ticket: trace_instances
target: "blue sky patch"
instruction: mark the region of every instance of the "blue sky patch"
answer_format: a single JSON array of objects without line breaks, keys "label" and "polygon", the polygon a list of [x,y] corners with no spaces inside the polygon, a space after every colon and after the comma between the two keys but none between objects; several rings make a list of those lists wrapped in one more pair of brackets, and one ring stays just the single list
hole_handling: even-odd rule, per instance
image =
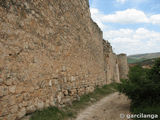
[{"label": "blue sky patch", "polygon": [[134,54],[147,53],[156,52],[160,52],[160,28],[159,30],[160,24],[160,0],[89,0],[92,19],[99,25],[103,32],[103,37],[111,43],[114,49],[114,52],[119,53],[126,53],[129,55]]}]

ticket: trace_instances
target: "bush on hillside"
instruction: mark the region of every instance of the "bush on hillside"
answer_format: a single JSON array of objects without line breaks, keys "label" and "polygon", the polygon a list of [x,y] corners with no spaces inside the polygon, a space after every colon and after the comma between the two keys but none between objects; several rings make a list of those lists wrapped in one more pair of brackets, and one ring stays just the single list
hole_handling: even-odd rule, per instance
[{"label": "bush on hillside", "polygon": [[150,69],[143,69],[143,68],[139,66],[135,66],[131,68],[130,67],[129,75],[127,80],[122,80],[122,81],[118,86],[118,90],[122,93],[126,94],[132,101],[132,104],[138,105],[144,103],[152,104],[156,104],[159,103],[160,97],[160,59],[158,59],[155,63],[153,67]]},{"label": "bush on hillside", "polygon": [[[117,87],[120,92],[123,93],[128,96],[129,99],[131,99],[131,109],[130,109],[133,114],[137,114],[141,113],[148,114],[158,114],[156,115],[160,116],[160,101],[159,103],[160,97],[160,59],[158,59],[155,63],[153,67],[150,69],[144,69],[140,66],[135,66],[131,68],[130,69],[129,73],[128,78],[127,80],[122,80],[122,82],[118,84],[118,86]],[[143,118],[140,120],[150,120],[150,118]],[[136,120],[138,120],[138,118],[133,119]]]}]

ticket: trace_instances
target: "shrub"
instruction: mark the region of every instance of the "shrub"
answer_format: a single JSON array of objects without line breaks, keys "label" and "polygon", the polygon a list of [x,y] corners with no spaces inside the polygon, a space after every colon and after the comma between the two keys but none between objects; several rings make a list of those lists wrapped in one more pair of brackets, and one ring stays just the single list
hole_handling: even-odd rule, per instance
[{"label": "shrub", "polygon": [[130,68],[129,75],[129,79],[125,80],[121,80],[121,82],[118,86],[118,90],[122,93],[123,93],[128,96],[128,98],[132,100],[133,103],[138,103],[144,101],[148,95],[146,94],[148,94],[146,86],[147,86],[149,82],[147,78],[147,74],[148,70],[141,68],[143,67],[137,66],[133,66],[135,67]]},{"label": "shrub", "polygon": [[130,67],[129,75],[127,80],[121,80],[121,83],[119,83],[117,89],[118,87],[119,92],[123,93],[128,96],[129,99],[131,99],[131,112],[136,113],[151,113],[158,114],[160,117],[160,102],[159,104],[160,96],[160,59],[159,59],[155,61],[155,63],[151,69],[144,69],[140,66],[135,66],[131,68]]}]

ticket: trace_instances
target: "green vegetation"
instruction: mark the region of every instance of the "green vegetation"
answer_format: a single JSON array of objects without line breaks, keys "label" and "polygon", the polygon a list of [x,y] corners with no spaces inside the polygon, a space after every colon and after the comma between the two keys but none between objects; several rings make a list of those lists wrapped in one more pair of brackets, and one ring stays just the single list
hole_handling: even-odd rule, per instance
[{"label": "green vegetation", "polygon": [[[160,115],[160,76],[160,59],[157,59],[151,69],[144,69],[140,66],[138,66],[138,65],[131,68],[130,69],[129,75],[127,80],[122,80],[122,82],[117,87],[120,92],[123,93],[128,96],[129,99],[131,99],[131,112],[136,114],[140,113],[149,114],[158,114],[160,118]],[[145,120],[147,120],[146,118]],[[149,118],[148,120],[150,120]]]},{"label": "green vegetation", "polygon": [[142,62],[146,60],[150,60],[151,59],[160,57],[160,52],[156,52],[158,53],[149,53],[143,54],[131,55],[127,57],[128,63],[137,63]]},{"label": "green vegetation", "polygon": [[149,59],[145,59],[141,60],[143,59],[139,60],[134,60],[132,61],[129,57],[128,59],[128,63],[132,65],[133,64],[134,64],[138,65],[143,66],[147,65],[152,66],[157,59],[158,58]]},{"label": "green vegetation", "polygon": [[34,113],[33,114],[30,119],[31,120],[67,120],[69,118],[75,118],[78,113],[80,110],[85,108],[85,107],[90,105],[99,100],[105,96],[116,91],[117,84],[115,83],[113,83],[109,85],[106,85],[100,88],[101,87],[97,87],[94,91],[94,92],[81,96],[79,102],[78,100],[74,101],[73,102],[71,106],[69,106],[69,105],[63,108],[52,107],[45,109],[41,111],[38,111]]},{"label": "green vegetation", "polygon": [[128,56],[127,60],[129,64],[131,63],[135,63],[142,62],[147,59],[143,58],[139,59],[135,58],[129,58]]},{"label": "green vegetation", "polygon": [[154,63],[157,59],[158,58],[152,58],[154,59],[149,59],[136,63],[141,66],[148,65],[153,65]]}]

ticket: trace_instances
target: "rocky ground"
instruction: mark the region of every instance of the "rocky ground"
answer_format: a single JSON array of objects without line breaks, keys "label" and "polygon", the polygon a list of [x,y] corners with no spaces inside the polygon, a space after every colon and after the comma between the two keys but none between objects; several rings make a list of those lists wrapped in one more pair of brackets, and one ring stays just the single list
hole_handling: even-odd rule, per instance
[{"label": "rocky ground", "polygon": [[130,101],[128,100],[126,96],[122,95],[121,95],[117,92],[115,93],[114,93],[110,95],[105,97],[96,103],[91,106],[90,106],[84,110],[81,111],[77,117],[76,120],[129,120],[125,118],[120,118],[120,114],[129,114]]}]

